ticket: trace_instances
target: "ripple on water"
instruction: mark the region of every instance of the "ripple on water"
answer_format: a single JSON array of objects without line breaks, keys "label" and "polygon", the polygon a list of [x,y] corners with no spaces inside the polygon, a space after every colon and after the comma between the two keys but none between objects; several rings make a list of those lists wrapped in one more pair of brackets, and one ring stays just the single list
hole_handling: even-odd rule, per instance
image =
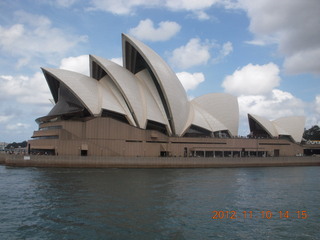
[{"label": "ripple on water", "polygon": [[[222,239],[319,239],[320,202],[315,200],[320,198],[319,167],[248,168],[194,169],[56,169],[34,168],[10,168],[0,165],[0,231],[1,239],[209,239],[213,238]],[[251,219],[211,219],[213,210],[222,210],[237,211],[237,215],[241,216],[242,211],[254,211],[255,217]],[[279,210],[292,212],[306,210],[310,216],[306,219],[281,219],[276,215]],[[269,211],[275,213],[271,219],[256,218],[260,211]]]}]

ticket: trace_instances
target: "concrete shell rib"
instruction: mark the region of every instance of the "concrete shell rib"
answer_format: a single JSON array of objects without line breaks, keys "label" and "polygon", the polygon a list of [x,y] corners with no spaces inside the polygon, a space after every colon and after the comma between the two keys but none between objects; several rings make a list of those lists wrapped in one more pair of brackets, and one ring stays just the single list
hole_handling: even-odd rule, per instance
[{"label": "concrete shell rib", "polygon": [[99,115],[101,110],[100,103],[99,105],[99,100],[97,97],[97,93],[99,88],[98,83],[96,80],[84,75],[79,73],[66,70],[59,69],[43,68],[43,70],[54,77],[60,82],[62,83],[76,96],[92,115]]},{"label": "concrete shell rib", "polygon": [[272,123],[272,122],[265,118],[257,115],[249,114],[248,115],[249,119],[250,118],[259,124],[270,136],[271,137],[277,137],[278,135],[277,131]]},{"label": "concrete shell rib", "polygon": [[122,96],[117,87],[110,78],[108,75],[105,76],[99,80],[100,90],[99,95],[100,93],[101,99],[101,108],[104,109],[119,113],[125,115],[128,121],[131,125],[136,126],[136,124],[126,103]]},{"label": "concrete shell rib", "polygon": [[196,103],[192,101],[191,100],[190,107],[191,107],[190,112],[192,112],[189,117],[191,118],[188,122],[187,128],[184,130],[187,131],[191,125],[195,125],[199,127],[203,128],[211,132],[221,131],[226,130],[228,130],[226,126],[216,119],[210,114]]},{"label": "concrete shell rib", "polygon": [[161,102],[161,100],[156,88],[152,81],[151,77],[148,71],[146,69],[139,72],[135,75],[140,83],[142,95],[145,102],[147,115],[147,119],[150,120],[161,123],[165,125],[169,134],[171,136],[171,132],[170,128],[169,123],[166,117],[165,111]]},{"label": "concrete shell rib", "polygon": [[133,119],[135,119],[136,125],[142,128],[144,128],[146,121],[146,115],[145,111],[146,107],[143,103],[140,91],[140,87],[138,82],[134,75],[130,71],[111,61],[100,57],[90,55],[90,61],[95,61],[108,75],[112,79],[114,83],[118,88],[126,102],[131,112]]},{"label": "concrete shell rib", "polygon": [[212,116],[210,119],[208,117],[207,119],[214,131],[228,130],[232,137],[238,135],[239,117],[239,110],[237,98],[229,94],[223,93],[212,93],[208,94],[195,98],[190,102],[194,103],[202,109],[206,111],[208,114]]},{"label": "concrete shell rib", "polygon": [[273,123],[275,126],[277,130],[279,135],[287,135],[291,136],[294,141],[297,142],[301,142],[302,137],[303,135],[305,123],[305,117],[301,116],[292,116],[290,117],[285,117],[274,120]]},{"label": "concrete shell rib", "polygon": [[128,42],[142,57],[147,64],[149,68],[152,72],[159,87],[158,89],[160,97],[162,95],[162,103],[165,105],[166,113],[168,120],[172,129],[173,134],[181,136],[183,132],[188,119],[189,112],[190,108],[186,93],[184,89],[176,75],[163,59],[160,56],[147,46],[141,42],[124,34],[122,36],[123,58],[125,67],[128,68],[128,66],[126,66],[127,58],[131,58],[135,57],[127,54],[126,47]]},{"label": "concrete shell rib", "polygon": [[268,133],[271,137],[278,137],[281,135],[286,135],[291,137],[295,142],[299,142],[301,141],[304,129],[305,121],[305,117],[301,116],[297,116],[285,117],[281,118],[271,121],[260,116],[255,115],[251,114],[248,114],[248,117],[260,124],[260,126],[264,128]]}]

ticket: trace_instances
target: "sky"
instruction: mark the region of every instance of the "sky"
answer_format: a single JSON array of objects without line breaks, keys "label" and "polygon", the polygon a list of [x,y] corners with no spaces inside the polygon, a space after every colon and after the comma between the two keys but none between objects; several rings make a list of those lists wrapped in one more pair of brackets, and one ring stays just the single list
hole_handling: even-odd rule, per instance
[{"label": "sky", "polygon": [[127,34],[140,40],[150,47],[164,59],[178,76],[190,99],[209,93],[226,92],[238,97],[240,119],[239,126],[239,135],[246,136],[249,132],[247,113],[256,114],[271,120],[282,117],[302,115],[306,117],[306,128],[320,124],[320,0],[314,0],[196,0],[4,0],[0,0],[0,142],[17,142],[30,139],[34,131],[39,128],[34,119],[47,115],[52,107],[52,97],[40,67],[59,68],[71,70],[89,75],[88,55],[93,54],[122,64],[121,32]]}]

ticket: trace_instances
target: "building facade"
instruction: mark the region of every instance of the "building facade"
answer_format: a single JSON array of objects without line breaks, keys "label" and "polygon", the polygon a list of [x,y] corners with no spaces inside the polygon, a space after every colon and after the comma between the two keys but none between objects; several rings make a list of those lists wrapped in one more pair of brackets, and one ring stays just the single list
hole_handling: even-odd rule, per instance
[{"label": "building facade", "polygon": [[[189,101],[186,93],[176,75],[163,59],[145,44],[129,36],[122,34],[123,56],[123,67],[106,59],[96,56],[90,56],[90,76],[86,76],[79,73],[58,69],[42,68],[43,72],[53,97],[55,105],[47,115],[37,119],[39,130],[35,131],[28,145],[29,152],[37,154],[111,156],[185,156],[213,157],[260,156],[291,156],[303,153],[303,148],[297,143],[301,140],[302,132],[299,140],[300,130],[285,128],[284,121],[279,121],[273,125],[266,121],[249,115],[250,128],[252,133],[250,138],[238,138],[239,111],[237,97],[224,93],[214,93],[201,96]],[[303,118],[299,118],[299,126],[293,124],[299,129],[304,127]],[[290,136],[285,138],[279,136]]]}]

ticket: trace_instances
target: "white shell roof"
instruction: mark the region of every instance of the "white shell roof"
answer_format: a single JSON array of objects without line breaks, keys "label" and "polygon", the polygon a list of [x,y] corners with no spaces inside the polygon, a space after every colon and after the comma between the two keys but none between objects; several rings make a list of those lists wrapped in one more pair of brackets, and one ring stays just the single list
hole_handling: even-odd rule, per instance
[{"label": "white shell roof", "polygon": [[[212,94],[207,94],[196,98],[191,101],[195,103],[204,110],[210,115],[216,119],[216,121],[211,123],[214,127],[215,131],[225,130],[229,130],[230,134],[234,136],[238,135],[239,117],[239,109],[238,105],[237,98],[229,94],[223,93],[210,93]],[[225,129],[221,129],[223,125]]]},{"label": "white shell roof", "polygon": [[285,117],[281,118],[271,121],[263,117],[251,114],[248,114],[248,117],[254,120],[258,123],[273,137],[277,137],[281,135],[287,135],[291,137],[295,142],[300,142],[302,138],[304,129],[305,121],[305,117],[301,116],[297,116]]},{"label": "white shell roof", "polygon": [[277,130],[279,135],[290,135],[295,141],[296,142],[300,142],[302,138],[304,130],[305,122],[306,120],[304,116],[293,116],[289,117],[285,117],[274,120],[273,123],[275,126]]},{"label": "white shell roof", "polygon": [[258,123],[259,123],[261,127],[262,127],[267,131],[270,136],[274,137],[278,136],[277,132],[274,125],[273,125],[271,121],[263,117],[257,115],[249,114],[248,113],[248,117],[252,118],[254,120]]},{"label": "white shell roof", "polygon": [[[133,72],[109,60],[96,56],[90,55],[90,62],[91,72],[97,79],[74,72],[66,70],[46,68],[43,69],[45,73],[51,75],[55,80],[47,79],[51,91],[57,103],[58,90],[59,86],[56,80],[64,84],[79,100],[88,110],[92,115],[97,116],[101,115],[103,109],[124,115],[131,125],[145,129],[147,125],[148,120],[163,124],[166,128],[169,135],[182,136],[192,124],[212,132],[226,130],[232,135],[237,135],[239,118],[239,112],[237,98],[228,94],[222,93],[208,94],[194,99],[190,102],[183,87],[176,75],[161,57],[143,43],[126,35],[123,35],[123,40],[124,63],[129,59],[128,63],[130,66],[137,67]],[[285,129],[281,132],[290,131],[283,126],[280,120],[277,124],[278,128]],[[137,54],[139,56],[136,60],[133,55]],[[264,125],[268,125],[267,121]]]},{"label": "white shell roof", "polygon": [[125,101],[122,96],[118,89],[109,76],[105,76],[99,80],[99,85],[101,86],[99,89],[99,93],[101,100],[101,108],[119,113],[125,115],[128,121],[131,125],[136,126],[136,124]]},{"label": "white shell roof", "polygon": [[113,81],[115,85],[116,85],[123,96],[131,111],[134,119],[136,119],[137,126],[142,127],[145,125],[145,118],[146,120],[145,112],[145,108],[146,108],[143,104],[141,96],[140,91],[139,83],[135,77],[131,72],[117,64],[109,60],[96,56],[91,55],[90,58],[92,58],[99,66],[105,70],[108,75]]},{"label": "white shell roof", "polygon": [[79,73],[60,69],[56,69],[44,68],[43,70],[55,77],[59,81],[66,85],[71,92],[75,95],[88,110],[93,115],[97,116],[101,114],[101,109],[110,110],[125,115],[131,125],[136,126],[135,123],[127,106],[119,91],[110,78],[106,76],[99,81],[99,82],[94,79]]},{"label": "white shell roof", "polygon": [[191,125],[195,125],[202,128],[207,130],[213,132],[213,130],[206,118],[201,111],[202,110],[195,105],[193,104],[192,103],[190,108],[192,112],[193,113],[189,116],[193,118],[192,119],[190,125],[184,130],[188,130],[188,129]]},{"label": "white shell roof", "polygon": [[[163,59],[160,56],[147,46],[141,42],[127,35],[123,34],[122,36],[123,46],[123,50],[124,58],[128,58],[132,56],[126,56],[125,43],[128,42],[132,46],[138,51],[149,66],[155,77],[160,87],[165,100],[166,107],[168,108],[170,116],[167,118],[172,118],[171,120],[174,126],[173,132],[178,135],[181,136],[184,130],[188,117],[190,108],[188,99],[185,91],[182,85],[176,75]],[[123,63],[126,63],[125,59]]]},{"label": "white shell roof", "polygon": [[55,77],[59,81],[63,83],[75,96],[77,96],[84,106],[94,115],[100,114],[101,108],[99,102],[99,98],[97,98],[98,84],[96,80],[84,75],[79,73],[66,70],[58,69],[47,68],[43,68],[43,70]]},{"label": "white shell roof", "polygon": [[168,121],[159,95],[155,86],[152,82],[151,77],[148,71],[146,69],[139,72],[135,75],[139,80],[140,81],[141,93],[143,97],[145,103],[147,115],[146,117],[148,121],[149,120],[155,121],[163,124],[167,126],[167,130],[171,135],[171,129]]},{"label": "white shell roof", "polygon": [[224,130],[228,130],[226,126],[224,125],[218,120],[213,116],[207,112],[207,111],[200,107],[194,102],[190,102],[193,104],[191,104],[193,108],[194,112],[194,118],[192,122],[192,124],[206,129],[212,132],[222,131]]}]

